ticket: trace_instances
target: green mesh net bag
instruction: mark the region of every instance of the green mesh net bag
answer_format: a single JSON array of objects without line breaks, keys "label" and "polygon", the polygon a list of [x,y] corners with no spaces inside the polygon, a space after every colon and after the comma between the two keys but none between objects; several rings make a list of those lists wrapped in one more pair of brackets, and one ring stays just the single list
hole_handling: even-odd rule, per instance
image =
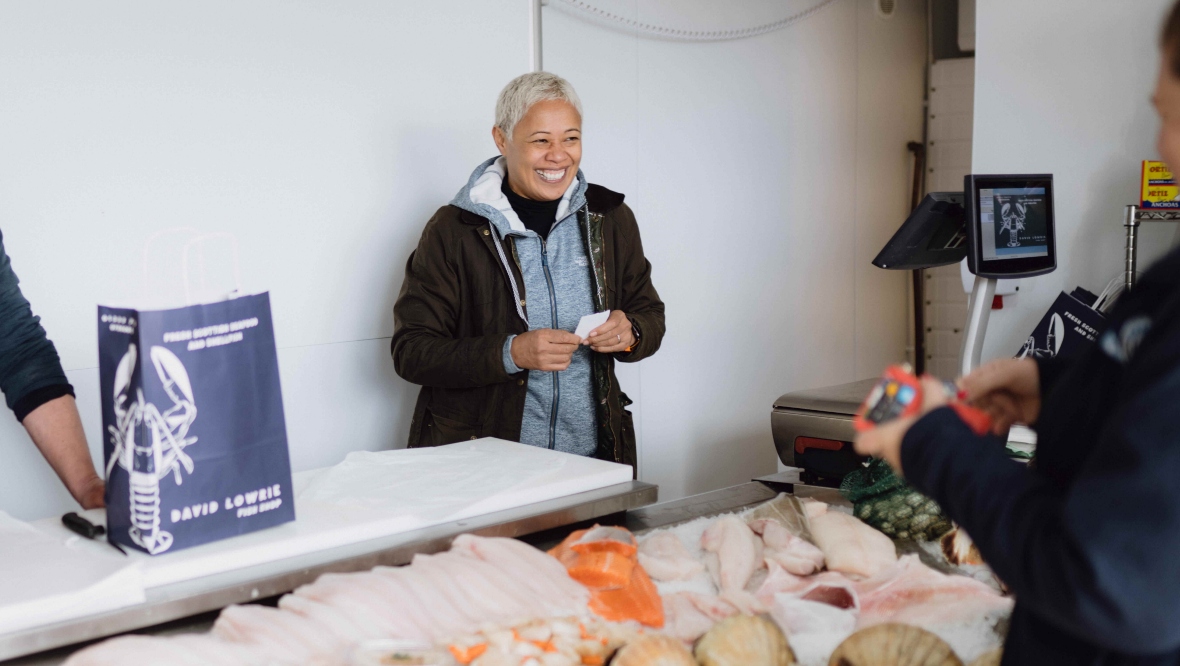
[{"label": "green mesh net bag", "polygon": [[841,483],[840,491],[854,506],[855,516],[893,538],[926,541],[937,539],[950,530],[953,526],[936,502],[915,490],[894,473],[884,460],[875,459],[866,466],[849,473]]}]

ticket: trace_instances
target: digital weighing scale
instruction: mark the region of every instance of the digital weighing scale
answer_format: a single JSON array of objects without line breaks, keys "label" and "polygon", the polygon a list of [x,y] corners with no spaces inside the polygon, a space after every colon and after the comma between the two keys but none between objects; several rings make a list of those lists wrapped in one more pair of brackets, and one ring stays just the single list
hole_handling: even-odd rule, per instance
[{"label": "digital weighing scale", "polygon": [[[1053,175],[970,175],[964,176],[964,192],[937,192],[928,194],[872,262],[876,267],[893,270],[910,270],[949,265],[967,259],[969,271],[976,276],[969,304],[969,313],[960,360],[960,372],[966,375],[979,365],[997,279],[1030,277],[1048,273],[1056,269]],[[775,401],[771,415],[772,435],[782,464],[800,469],[800,480],[808,484],[833,486],[866,460],[853,451],[853,415],[879,378],[875,377],[851,383],[787,393]]]}]

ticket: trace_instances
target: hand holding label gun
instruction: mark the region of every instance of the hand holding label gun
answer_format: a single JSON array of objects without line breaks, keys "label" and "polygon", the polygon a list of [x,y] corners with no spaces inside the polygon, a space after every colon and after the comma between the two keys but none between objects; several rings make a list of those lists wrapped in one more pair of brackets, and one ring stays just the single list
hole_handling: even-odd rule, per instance
[{"label": "hand holding label gun", "polygon": [[942,406],[950,406],[976,434],[983,435],[992,430],[992,420],[988,414],[962,402],[965,395],[953,384],[928,376],[917,378],[908,365],[889,367],[879,383],[873,388],[853,420],[853,425],[859,433],[853,446],[858,453],[884,459],[901,475],[900,449],[905,433],[923,415]]}]

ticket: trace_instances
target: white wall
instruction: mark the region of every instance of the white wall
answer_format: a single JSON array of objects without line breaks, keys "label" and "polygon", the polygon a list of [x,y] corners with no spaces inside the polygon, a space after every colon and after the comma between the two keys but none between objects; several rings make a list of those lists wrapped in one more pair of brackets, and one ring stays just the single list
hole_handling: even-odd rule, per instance
[{"label": "white wall", "polygon": [[[911,168],[905,142],[922,139],[925,2],[906,0],[891,20],[878,19],[870,2],[841,0],[800,25],[752,39],[721,43],[689,44],[643,39],[584,22],[550,6],[545,13],[545,66],[570,78],[586,102],[584,169],[591,180],[626,193],[638,217],[656,285],[667,304],[668,335],[659,354],[620,375],[625,390],[636,399],[641,437],[641,478],[660,484],[663,499],[720,487],[775,471],[775,455],[768,423],[771,403],[784,392],[873,377],[885,364],[905,359],[907,274],[880,271],[868,263],[906,216]],[[764,24],[811,3],[748,0],[740,3],[597,0],[596,6],[648,23],[703,29]]]},{"label": "white wall", "polygon": [[[392,308],[407,257],[427,217],[462,185],[474,164],[495,151],[488,136],[494,98],[502,84],[528,67],[526,0],[157,3],[122,0],[97,4],[78,1],[0,4],[0,228],[24,289],[62,353],[96,457],[100,456],[94,305],[140,298],[140,247],[155,230],[182,225],[238,234],[246,289],[271,289],[293,464],[298,470],[335,463],[349,450],[402,446],[416,389],[394,375],[388,353]],[[801,25],[754,39],[716,44],[680,44],[642,40],[575,19],[550,6],[545,9],[545,67],[571,78],[587,106],[585,170],[592,180],[626,193],[639,218],[658,287],[668,306],[668,338],[657,357],[619,371],[625,388],[637,402],[643,477],[659,483],[665,499],[745,480],[776,469],[768,419],[771,402],[783,392],[864,378],[905,355],[905,274],[882,273],[867,263],[905,216],[910,168],[904,143],[920,138],[925,2],[904,0],[892,20],[877,19],[870,2],[840,0]],[[0,415],[0,508],[25,519],[63,512],[71,504],[10,414]],[[654,22],[702,27],[739,27],[781,18],[812,1],[596,0],[597,5]]]},{"label": "white wall", "polygon": [[[1138,201],[1140,161],[1159,158],[1154,145],[1159,124],[1150,103],[1159,57],[1156,45],[1161,16],[1172,0],[1109,3],[1098,0],[1048,0],[1032,3],[1021,0],[990,0],[978,3],[973,171],[977,173],[1054,173],[1058,266],[1056,273],[1022,281],[1019,295],[1005,297],[1005,309],[992,312],[983,358],[1013,355],[1061,290],[1069,291],[1079,285],[1096,292],[1123,270],[1123,207]],[[1140,271],[1170,248],[1177,236],[1174,224],[1146,224],[1140,229]]]},{"label": "white wall", "polygon": [[[408,256],[427,218],[458,191],[474,165],[495,152],[489,138],[494,97],[506,81],[528,68],[528,6],[521,0],[286,2],[282,0],[177,2],[58,0],[0,4],[0,229],[22,286],[58,349],[77,392],[92,452],[101,460],[95,305],[134,303],[145,291],[140,277],[142,243],[153,231],[182,225],[237,234],[240,244],[244,287],[271,291],[292,461],[297,470],[333,464],[351,450],[387,448],[404,443],[416,389],[395,376],[389,356],[392,309]],[[61,513],[72,504],[8,410],[0,410],[0,508],[24,518]]]}]

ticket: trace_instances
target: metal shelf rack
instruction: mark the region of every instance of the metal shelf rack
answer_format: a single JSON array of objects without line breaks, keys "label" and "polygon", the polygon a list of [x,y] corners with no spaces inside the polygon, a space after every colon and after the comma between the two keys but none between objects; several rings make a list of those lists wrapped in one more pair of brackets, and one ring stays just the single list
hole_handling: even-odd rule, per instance
[{"label": "metal shelf rack", "polygon": [[1134,287],[1136,279],[1138,229],[1142,222],[1180,222],[1180,209],[1144,209],[1134,205],[1129,205],[1125,207],[1123,223],[1126,235],[1124,285],[1128,292]]}]

